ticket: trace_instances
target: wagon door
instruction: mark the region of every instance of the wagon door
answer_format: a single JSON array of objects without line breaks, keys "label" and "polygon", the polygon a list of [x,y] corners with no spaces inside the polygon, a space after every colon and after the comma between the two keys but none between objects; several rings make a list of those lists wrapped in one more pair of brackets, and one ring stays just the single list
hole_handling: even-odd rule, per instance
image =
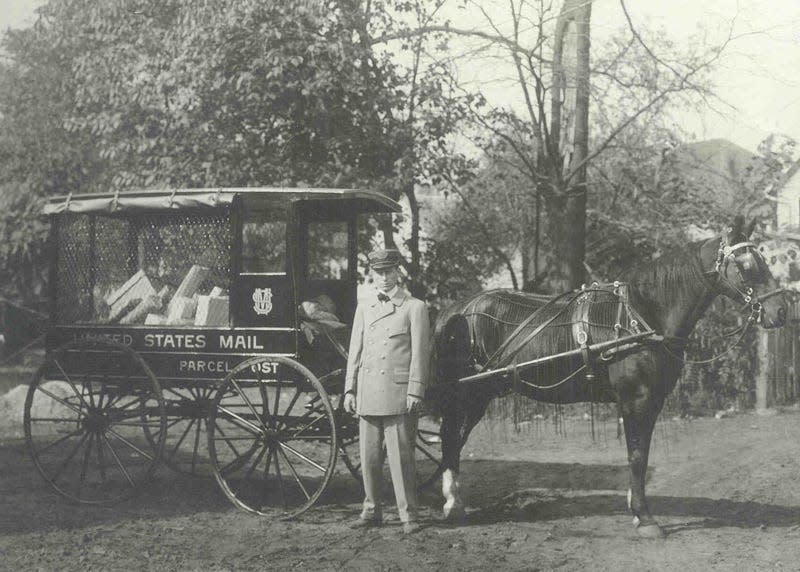
[{"label": "wagon door", "polygon": [[231,305],[234,328],[266,330],[270,347],[264,347],[265,353],[294,354],[296,348],[294,298],[287,244],[289,209],[285,206],[276,205],[264,211],[243,210],[240,218],[241,232],[236,234],[240,235],[241,243],[235,250],[241,253],[237,262]]}]

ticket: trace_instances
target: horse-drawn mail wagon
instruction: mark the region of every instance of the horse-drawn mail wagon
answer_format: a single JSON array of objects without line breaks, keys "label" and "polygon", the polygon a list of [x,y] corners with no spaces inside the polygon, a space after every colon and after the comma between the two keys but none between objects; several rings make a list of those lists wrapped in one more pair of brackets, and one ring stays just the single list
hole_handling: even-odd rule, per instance
[{"label": "horse-drawn mail wagon", "polygon": [[[365,225],[363,214],[398,212],[399,204],[378,193],[360,190],[243,188],[151,191],[61,197],[50,200],[44,211],[50,217],[50,322],[46,338],[47,357],[30,386],[25,405],[24,424],[28,447],[39,472],[57,492],[80,503],[111,503],[134,495],[162,461],[173,469],[194,474],[213,474],[232,503],[250,512],[294,516],[310,508],[329,484],[339,455],[356,476],[359,468],[351,453],[358,434],[357,424],[330,398],[342,392],[347,338],[356,303],[359,227]],[[437,458],[420,442],[425,458]]]}]

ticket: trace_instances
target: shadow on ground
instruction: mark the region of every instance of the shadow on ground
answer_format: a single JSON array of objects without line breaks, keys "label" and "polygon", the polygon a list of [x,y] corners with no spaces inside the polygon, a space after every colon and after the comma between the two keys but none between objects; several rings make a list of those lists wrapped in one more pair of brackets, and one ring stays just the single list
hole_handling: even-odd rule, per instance
[{"label": "shadow on ground", "polygon": [[[625,496],[628,484],[628,470],[626,466],[491,460],[470,460],[462,463],[462,485],[469,511],[467,517],[455,526],[475,526],[505,522],[540,522],[582,517],[627,515]],[[54,493],[40,477],[27,455],[22,440],[0,444],[0,534],[6,535],[49,530],[111,525],[132,520],[165,519],[202,513],[218,513],[226,518],[256,518],[237,511],[224,496],[213,478],[195,478],[160,468],[154,480],[138,497],[111,507],[95,507],[72,504]],[[689,521],[665,526],[669,534],[699,528],[738,527],[743,528],[796,526],[800,521],[800,508],[711,498],[654,496],[649,498],[655,518],[683,518]],[[362,496],[361,485],[341,466],[317,506],[302,519],[311,522],[344,521],[355,518]],[[439,514],[442,500],[438,482],[420,495],[424,513],[433,517]],[[385,492],[389,504],[393,504],[393,494],[387,481]]]}]

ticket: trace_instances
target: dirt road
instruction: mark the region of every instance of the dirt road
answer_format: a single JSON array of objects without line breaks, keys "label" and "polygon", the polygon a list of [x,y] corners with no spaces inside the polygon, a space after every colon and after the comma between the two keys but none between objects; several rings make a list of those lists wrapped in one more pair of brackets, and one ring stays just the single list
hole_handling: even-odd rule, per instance
[{"label": "dirt road", "polygon": [[627,480],[624,444],[616,440],[614,423],[603,424],[596,444],[587,435],[587,422],[575,419],[566,424],[567,436],[557,435],[545,421],[517,433],[505,426],[483,424],[466,447],[462,484],[468,506],[467,519],[455,525],[436,523],[441,500],[437,490],[424,495],[426,526],[419,534],[404,538],[395,519],[381,529],[364,534],[348,529],[359,507],[360,488],[342,466],[321,506],[293,523],[254,517],[235,510],[217,489],[216,482],[176,475],[163,468],[145,495],[114,508],[89,508],[71,505],[50,491],[39,477],[18,438],[7,438],[0,446],[0,568],[11,570],[334,570],[408,570],[800,570],[800,411],[767,417],[745,414],[723,419],[660,422],[653,451],[648,486],[653,512],[669,534],[664,541],[638,539],[624,505]]}]

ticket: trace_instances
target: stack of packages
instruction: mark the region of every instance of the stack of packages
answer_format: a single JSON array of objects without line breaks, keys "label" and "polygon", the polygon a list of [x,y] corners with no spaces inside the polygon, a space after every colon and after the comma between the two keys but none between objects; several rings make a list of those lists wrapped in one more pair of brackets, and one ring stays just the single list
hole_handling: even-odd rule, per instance
[{"label": "stack of packages", "polygon": [[228,326],[228,297],[222,288],[214,287],[207,296],[199,294],[198,289],[208,277],[210,272],[208,268],[195,264],[185,276],[175,293],[165,307],[164,303],[170,289],[166,286],[157,292],[143,270],[139,271],[119,288],[106,297],[106,302],[110,308],[109,323],[159,325]]}]

